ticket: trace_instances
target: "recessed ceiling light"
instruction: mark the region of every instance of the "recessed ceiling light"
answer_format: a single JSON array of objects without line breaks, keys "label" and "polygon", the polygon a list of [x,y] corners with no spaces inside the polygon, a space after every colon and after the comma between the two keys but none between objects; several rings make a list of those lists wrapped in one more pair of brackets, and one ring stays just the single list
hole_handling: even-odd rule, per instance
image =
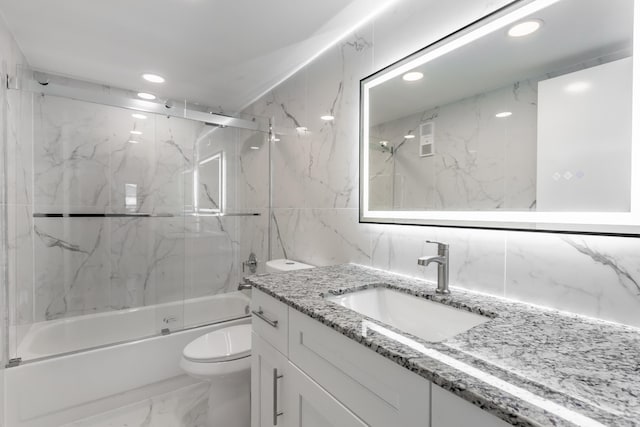
[{"label": "recessed ceiling light", "polygon": [[512,26],[508,31],[508,35],[511,37],[521,37],[526,36],[535,32],[542,26],[542,21],[537,19],[533,19],[535,20],[530,20],[519,23]]},{"label": "recessed ceiling light", "polygon": [[165,79],[161,76],[155,74],[149,73],[144,73],[146,74],[142,74],[142,78],[150,82],[155,83],[164,83]]},{"label": "recessed ceiling light", "polygon": [[565,87],[565,91],[567,92],[574,93],[578,93],[583,92],[587,90],[591,87],[590,83],[583,81],[577,81],[579,82],[575,82],[571,83]]},{"label": "recessed ceiling light", "polygon": [[147,116],[142,114],[137,113],[133,113],[132,116],[134,118],[143,120],[147,118]]},{"label": "recessed ceiling light", "polygon": [[303,126],[298,126],[300,127],[296,127],[296,130],[300,132],[304,132],[308,131],[308,128]]},{"label": "recessed ceiling light", "polygon": [[143,92],[141,92],[136,95],[139,97],[139,98],[147,100],[152,100],[156,99],[156,96],[152,94]]},{"label": "recessed ceiling light", "polygon": [[134,140],[130,140],[127,142],[134,144],[136,144],[140,142],[141,141]]},{"label": "recessed ceiling light", "polygon": [[416,81],[421,79],[424,77],[423,73],[415,71],[411,72],[409,72],[403,75],[403,80],[413,82],[411,81]]},{"label": "recessed ceiling light", "polygon": [[404,135],[404,138],[407,139],[414,139],[415,137],[416,136],[412,134],[411,134]]},{"label": "recessed ceiling light", "polygon": [[279,138],[275,137],[273,139],[274,142],[278,142],[281,140]]},{"label": "recessed ceiling light", "polygon": [[253,150],[259,150],[260,147],[256,146],[251,146],[250,148]]},{"label": "recessed ceiling light", "polygon": [[331,121],[335,119],[336,118],[332,115],[324,115],[320,117],[321,119],[322,120],[327,121]]},{"label": "recessed ceiling light", "polygon": [[512,112],[506,111],[495,114],[495,117],[500,118],[504,118],[508,117],[512,115]]},{"label": "recessed ceiling light", "polygon": [[132,130],[131,129],[130,134],[135,135],[142,135],[143,132],[136,130]]}]

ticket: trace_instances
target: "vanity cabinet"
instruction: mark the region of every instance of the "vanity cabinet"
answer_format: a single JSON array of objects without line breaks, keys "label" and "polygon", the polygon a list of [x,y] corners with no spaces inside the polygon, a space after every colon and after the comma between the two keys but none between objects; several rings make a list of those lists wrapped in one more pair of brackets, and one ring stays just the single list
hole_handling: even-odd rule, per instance
[{"label": "vanity cabinet", "polygon": [[479,408],[448,392],[313,319],[254,289],[252,300],[253,323],[252,344],[252,427],[342,427],[361,426],[384,427],[458,427],[467,425],[500,427],[508,425]]},{"label": "vanity cabinet", "polygon": [[432,383],[432,418],[431,427],[454,427],[463,426],[486,427],[508,427],[510,425],[467,401],[449,392]]},{"label": "vanity cabinet", "polygon": [[366,427],[366,424],[308,376],[293,364],[289,362],[284,378],[284,386],[285,398],[284,412],[287,416],[286,420],[288,427]]},{"label": "vanity cabinet", "polygon": [[266,427],[290,425],[283,409],[283,381],[288,363],[287,358],[253,331],[252,336],[251,387],[251,418],[253,427]]},{"label": "vanity cabinet", "polygon": [[[252,427],[270,427],[274,426],[285,427],[363,427],[367,425],[286,358],[280,349],[286,350],[287,346],[282,347],[283,337],[286,344],[288,320],[279,309],[280,303],[262,294],[253,302],[254,319],[252,327],[251,402]],[[277,321],[273,313],[279,314]],[[278,350],[273,344],[278,345]]]},{"label": "vanity cabinet", "polygon": [[308,376],[291,363],[277,350],[254,332],[252,338],[252,382],[251,386],[252,396],[252,427],[261,427],[366,427],[365,423],[352,413]]}]

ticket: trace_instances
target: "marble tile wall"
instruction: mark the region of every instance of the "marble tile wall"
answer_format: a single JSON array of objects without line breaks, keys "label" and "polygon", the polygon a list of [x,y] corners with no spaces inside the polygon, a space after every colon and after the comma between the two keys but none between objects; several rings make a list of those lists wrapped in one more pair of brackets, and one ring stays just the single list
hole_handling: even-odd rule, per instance
[{"label": "marble tile wall", "polygon": [[[11,254],[12,324],[18,326],[15,340],[20,341],[21,326],[40,321],[181,300],[235,290],[241,275],[241,261],[254,251],[262,261],[266,258],[268,183],[268,152],[264,133],[208,126],[198,122],[148,114],[146,120],[134,119],[129,110],[49,96],[44,97],[14,90],[8,92],[11,140],[9,144],[11,200],[16,202],[9,207]],[[262,216],[226,217],[181,214],[193,212],[194,191],[193,173],[201,159],[223,152],[225,173],[224,190],[225,210],[231,212],[257,211]],[[180,214],[173,217],[134,218],[33,218],[34,213],[131,213]],[[136,195],[127,197],[126,187],[134,184]],[[196,190],[202,193],[207,189],[204,177]],[[130,134],[131,129],[142,134]]]},{"label": "marble tile wall", "polygon": [[[416,265],[416,257],[435,253],[435,247],[424,242],[427,238],[451,243],[451,281],[457,286],[640,327],[640,239],[612,237],[369,224],[358,223],[358,111],[360,79],[508,3],[508,1],[487,1],[427,2],[420,0],[399,0],[372,22],[359,29],[249,107],[248,113],[274,118],[280,141],[274,143],[273,212],[271,219],[273,258],[285,256],[318,265],[355,262],[430,280],[435,280],[435,268],[423,268]],[[334,122],[323,122],[318,117],[331,112],[336,118]],[[303,125],[308,131],[296,131]]]}]

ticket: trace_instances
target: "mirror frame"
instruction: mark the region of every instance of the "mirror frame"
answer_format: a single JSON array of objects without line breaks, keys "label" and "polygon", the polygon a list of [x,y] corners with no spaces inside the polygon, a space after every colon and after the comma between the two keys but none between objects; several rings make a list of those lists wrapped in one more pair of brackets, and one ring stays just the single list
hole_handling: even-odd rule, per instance
[{"label": "mirror frame", "polygon": [[[224,160],[224,151],[218,151],[218,152],[205,158],[205,159],[198,161],[193,172],[193,186],[194,208],[194,213],[220,213],[224,212],[225,204],[224,179],[226,171]],[[202,208],[199,206],[200,188],[201,181],[200,176],[200,166],[217,160],[218,166],[218,200],[213,202],[218,204],[218,208]]]},{"label": "mirror frame", "polygon": [[631,203],[629,212],[545,212],[511,211],[373,211],[368,208],[369,185],[369,89],[472,42],[486,35],[503,28],[531,14],[564,0],[516,0],[390,65],[360,80],[359,167],[359,223],[399,224],[445,227],[584,234],[592,234],[636,237],[640,236],[640,145],[637,141],[640,129],[640,35],[640,2],[634,2],[633,67],[632,89],[631,172]]}]

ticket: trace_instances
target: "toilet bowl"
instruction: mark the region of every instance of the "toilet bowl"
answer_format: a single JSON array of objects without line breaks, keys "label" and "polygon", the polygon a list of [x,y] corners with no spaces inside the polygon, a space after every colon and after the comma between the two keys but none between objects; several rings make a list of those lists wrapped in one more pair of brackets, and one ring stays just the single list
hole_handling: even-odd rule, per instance
[{"label": "toilet bowl", "polygon": [[189,375],[200,380],[205,380],[211,382],[208,403],[208,427],[250,427],[250,404],[251,324],[242,324],[219,329],[201,336],[188,344],[184,349],[180,364],[181,368]]}]

